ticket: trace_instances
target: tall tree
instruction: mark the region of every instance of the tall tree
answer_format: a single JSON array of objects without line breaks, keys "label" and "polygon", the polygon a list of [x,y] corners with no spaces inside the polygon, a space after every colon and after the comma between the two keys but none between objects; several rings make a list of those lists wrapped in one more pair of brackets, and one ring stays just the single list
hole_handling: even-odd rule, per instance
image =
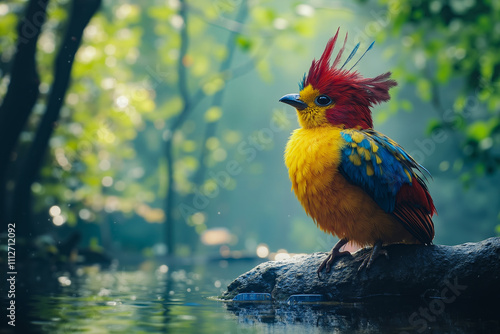
[{"label": "tall tree", "polygon": [[31,200],[32,196],[31,187],[37,177],[42,165],[48,145],[50,139],[58,120],[60,113],[70,82],[71,71],[75,55],[81,43],[83,32],[85,28],[100,6],[102,0],[73,0],[67,26],[66,32],[55,61],[55,67],[54,79],[49,96],[47,105],[43,116],[38,126],[36,134],[27,154],[23,159],[21,167],[17,175],[15,184],[14,199],[11,215],[14,221],[19,222],[21,229],[25,229],[24,234],[29,232],[31,223]]},{"label": "tall tree", "polygon": [[39,95],[39,88],[40,80],[35,60],[37,42],[43,25],[46,19],[46,12],[48,0],[30,0],[27,5],[23,19],[18,23],[18,30],[17,49],[13,59],[10,74],[10,81],[7,92],[0,107],[0,221],[3,229],[7,228],[6,221],[6,182],[8,167],[21,132],[25,126]]}]

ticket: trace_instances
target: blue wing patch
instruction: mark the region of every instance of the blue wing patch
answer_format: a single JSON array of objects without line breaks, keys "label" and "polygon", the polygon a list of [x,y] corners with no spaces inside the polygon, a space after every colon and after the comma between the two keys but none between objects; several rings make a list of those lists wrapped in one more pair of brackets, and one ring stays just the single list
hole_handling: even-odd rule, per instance
[{"label": "blue wing patch", "polygon": [[341,132],[342,137],[346,141],[346,145],[342,150],[342,158],[340,167],[340,171],[345,178],[353,184],[359,186],[367,192],[384,211],[389,212],[393,212],[396,204],[396,196],[402,185],[406,183],[411,185],[414,179],[418,177],[413,170],[413,167],[420,171],[424,168],[420,165],[410,156],[399,145],[389,138],[373,130],[362,130],[346,129]]}]

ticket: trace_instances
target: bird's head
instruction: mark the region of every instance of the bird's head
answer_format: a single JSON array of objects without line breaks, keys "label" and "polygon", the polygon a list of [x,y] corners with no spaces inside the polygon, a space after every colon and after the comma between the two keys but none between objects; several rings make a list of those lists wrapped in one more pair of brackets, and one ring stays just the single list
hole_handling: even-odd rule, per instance
[{"label": "bird's head", "polygon": [[[307,128],[328,125],[332,125],[347,128],[360,128],[365,129],[373,127],[370,107],[374,105],[390,99],[388,90],[397,84],[394,80],[389,79],[391,73],[387,72],[374,78],[365,78],[356,71],[351,70],[357,63],[348,70],[344,68],[354,55],[359,47],[359,42],[341,67],[338,66],[347,40],[347,34],[343,45],[331,65],[329,62],[338,36],[338,29],[336,35],[329,40],[320,59],[313,61],[308,73],[304,77],[299,84],[300,94],[289,94],[282,97],[279,101],[291,105],[297,109],[299,122],[302,127]],[[366,52],[372,47],[372,43]]]}]

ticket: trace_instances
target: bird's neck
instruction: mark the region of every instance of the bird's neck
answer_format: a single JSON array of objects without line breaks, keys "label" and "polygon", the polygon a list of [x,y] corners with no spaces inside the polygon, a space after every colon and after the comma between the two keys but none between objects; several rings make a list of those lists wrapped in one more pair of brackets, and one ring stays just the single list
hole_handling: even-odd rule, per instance
[{"label": "bird's neck", "polygon": [[373,123],[371,115],[371,110],[367,106],[361,105],[348,105],[344,106],[337,106],[327,113],[326,118],[330,123],[336,126],[342,126],[346,128],[360,129],[364,129],[373,128]]}]

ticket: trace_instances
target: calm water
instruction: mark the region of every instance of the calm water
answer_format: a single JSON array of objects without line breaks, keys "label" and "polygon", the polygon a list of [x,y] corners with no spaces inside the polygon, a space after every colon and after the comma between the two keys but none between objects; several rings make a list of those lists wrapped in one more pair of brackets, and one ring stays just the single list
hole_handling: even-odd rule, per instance
[{"label": "calm water", "polygon": [[[169,266],[159,263],[147,262],[132,270],[120,269],[101,271],[94,267],[79,269],[72,274],[62,273],[50,280],[31,275],[32,282],[24,295],[18,295],[16,302],[20,307],[17,311],[16,328],[21,333],[226,333],[494,333],[499,332],[498,308],[475,306],[456,307],[450,306],[437,316],[425,321],[419,316],[413,320],[420,320],[412,326],[409,319],[412,314],[426,307],[426,301],[374,300],[367,303],[318,305],[248,304],[223,303],[215,299],[236,276],[252,268],[258,263],[249,261],[215,261],[198,265],[180,266]],[[8,329],[0,331],[6,333],[13,332]]]}]

